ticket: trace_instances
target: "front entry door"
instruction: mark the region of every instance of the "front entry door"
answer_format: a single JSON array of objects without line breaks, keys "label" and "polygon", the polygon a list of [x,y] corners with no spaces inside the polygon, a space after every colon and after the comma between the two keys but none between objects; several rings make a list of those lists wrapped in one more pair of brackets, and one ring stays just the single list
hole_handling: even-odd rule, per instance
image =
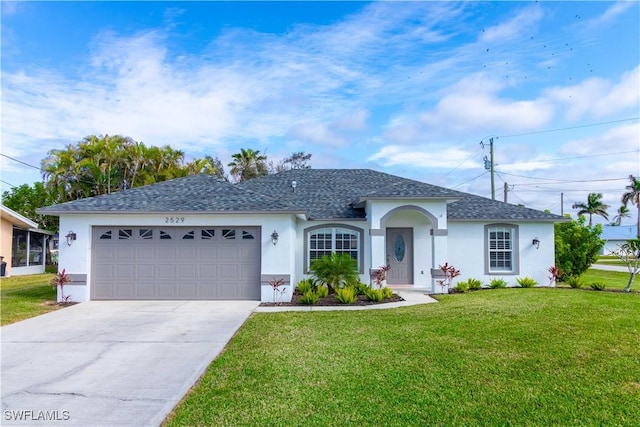
[{"label": "front entry door", "polygon": [[387,277],[387,284],[413,284],[413,228],[387,228],[386,233],[386,255],[387,263],[390,267]]}]

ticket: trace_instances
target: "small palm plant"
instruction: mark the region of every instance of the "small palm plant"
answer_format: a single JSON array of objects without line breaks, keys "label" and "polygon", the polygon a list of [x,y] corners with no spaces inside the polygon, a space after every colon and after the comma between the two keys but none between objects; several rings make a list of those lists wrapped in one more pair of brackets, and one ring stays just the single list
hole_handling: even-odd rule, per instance
[{"label": "small palm plant", "polygon": [[329,291],[332,292],[344,286],[345,283],[353,281],[358,278],[357,263],[349,254],[341,253],[339,254],[334,252],[330,255],[326,255],[321,258],[315,260],[311,263],[310,270],[314,276],[329,287]]}]

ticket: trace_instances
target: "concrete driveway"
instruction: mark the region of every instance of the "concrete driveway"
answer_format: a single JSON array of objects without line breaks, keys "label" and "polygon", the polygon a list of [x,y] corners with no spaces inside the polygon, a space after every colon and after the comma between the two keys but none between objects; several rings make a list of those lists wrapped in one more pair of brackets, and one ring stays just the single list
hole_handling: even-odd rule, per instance
[{"label": "concrete driveway", "polygon": [[101,302],[93,301],[80,304],[0,328],[2,342],[1,379],[2,412],[0,421],[1,425],[126,426],[158,426],[258,305],[258,301],[118,301]]}]

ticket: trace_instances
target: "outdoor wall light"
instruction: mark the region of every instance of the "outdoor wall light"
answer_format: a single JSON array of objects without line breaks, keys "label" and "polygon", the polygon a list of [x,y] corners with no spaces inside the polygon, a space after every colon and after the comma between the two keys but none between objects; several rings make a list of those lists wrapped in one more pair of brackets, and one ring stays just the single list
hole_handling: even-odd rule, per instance
[{"label": "outdoor wall light", "polygon": [[73,241],[75,241],[77,237],[75,233],[73,231],[69,231],[65,237],[66,237],[66,241],[69,247],[70,246],[71,246]]},{"label": "outdoor wall light", "polygon": [[271,235],[271,241],[274,246],[278,243],[279,234],[274,230],[272,234]]},{"label": "outdoor wall light", "polygon": [[537,247],[535,248],[538,249],[539,249],[540,241],[536,236],[532,241],[532,245]]}]

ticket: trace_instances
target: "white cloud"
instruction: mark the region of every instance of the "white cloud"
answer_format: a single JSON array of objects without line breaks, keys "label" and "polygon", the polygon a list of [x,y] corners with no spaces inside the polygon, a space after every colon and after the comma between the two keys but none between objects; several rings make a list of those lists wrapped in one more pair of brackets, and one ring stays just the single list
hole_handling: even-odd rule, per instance
[{"label": "white cloud", "polygon": [[518,12],[514,17],[507,21],[488,28],[481,33],[479,41],[484,42],[507,42],[525,33],[530,32],[532,28],[538,24],[543,17],[543,12],[541,7],[536,6],[524,9]]},{"label": "white cloud", "polygon": [[481,135],[488,133],[494,134],[504,132],[522,131],[540,128],[551,120],[553,113],[553,105],[541,99],[525,100],[508,99],[499,97],[499,91],[504,88],[504,84],[483,74],[475,74],[465,79],[450,89],[446,95],[438,102],[434,110],[422,115],[421,120],[424,125],[443,129],[458,135],[470,134]]},{"label": "white cloud", "polygon": [[371,162],[376,161],[381,163],[386,166],[394,166],[398,165],[422,168],[458,168],[462,169],[479,168],[479,163],[473,159],[469,159],[469,152],[456,147],[428,146],[415,146],[411,147],[392,145],[388,145],[383,147],[377,152],[366,159]]},{"label": "white cloud", "polygon": [[640,65],[634,69],[623,74],[617,82],[601,78],[590,78],[572,86],[556,87],[547,90],[545,95],[550,101],[561,105],[567,119],[573,121],[584,117],[593,118],[601,118],[624,112],[630,109],[640,110],[640,91],[638,86],[640,79]]},{"label": "white cloud", "polygon": [[619,16],[625,13],[628,9],[632,8],[635,2],[631,1],[619,1],[612,4],[603,14],[589,20],[585,23],[585,27],[593,31],[598,27],[609,24],[613,21]]}]

